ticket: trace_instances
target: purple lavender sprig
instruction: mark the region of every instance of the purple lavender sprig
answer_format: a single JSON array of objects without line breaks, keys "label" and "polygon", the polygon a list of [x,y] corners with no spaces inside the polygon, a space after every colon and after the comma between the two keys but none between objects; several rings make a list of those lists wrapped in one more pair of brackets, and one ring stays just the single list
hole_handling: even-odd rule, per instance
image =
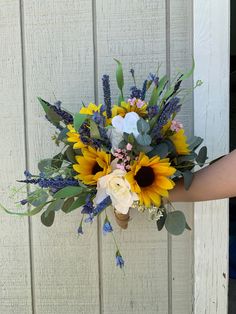
[{"label": "purple lavender sprig", "polygon": [[103,85],[104,99],[105,107],[106,105],[107,118],[111,118],[112,117],[112,113],[111,106],[112,108],[111,100],[110,83],[109,76],[107,75],[103,75],[102,79]]},{"label": "purple lavender sprig", "polygon": [[36,179],[30,179],[20,180],[19,182],[23,183],[39,185],[42,188],[50,188],[52,191],[54,193],[60,189],[61,189],[67,186],[79,186],[79,182],[76,180],[72,178],[63,178],[60,176],[58,176],[54,178],[48,178],[40,177]]},{"label": "purple lavender sprig", "polygon": [[54,104],[55,105],[50,105],[50,108],[61,117],[63,121],[66,125],[68,124],[72,124],[73,122],[73,116],[67,112],[61,109],[61,102],[59,101]]},{"label": "purple lavender sprig", "polygon": [[131,100],[133,98],[141,98],[141,93],[142,91],[135,86],[132,86],[130,89],[131,93],[130,96]]},{"label": "purple lavender sprig", "polygon": [[181,108],[181,104],[179,104],[180,100],[178,97],[175,97],[165,104],[160,115],[156,124],[152,131],[152,137],[156,139],[158,139],[162,138],[161,135],[161,131],[162,127],[166,124],[173,114],[179,112],[180,108]]}]

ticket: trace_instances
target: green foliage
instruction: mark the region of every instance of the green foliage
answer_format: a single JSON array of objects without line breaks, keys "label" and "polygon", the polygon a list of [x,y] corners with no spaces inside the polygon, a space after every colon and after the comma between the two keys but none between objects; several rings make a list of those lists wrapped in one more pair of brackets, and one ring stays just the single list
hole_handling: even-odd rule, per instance
[{"label": "green foliage", "polygon": [[62,210],[66,213],[69,213],[74,210],[80,207],[85,204],[87,196],[87,193],[81,193],[79,197],[74,201],[73,202],[71,205],[63,209],[65,210]]},{"label": "green foliage", "polygon": [[34,207],[32,210],[29,210],[25,212],[17,212],[11,211],[6,208],[2,205],[0,203],[0,207],[7,213],[12,215],[23,216],[29,216],[27,217],[33,216],[39,213],[47,204],[51,203],[51,201],[43,203],[38,206]]},{"label": "green foliage", "polygon": [[55,216],[55,212],[47,209],[44,213],[42,213],[41,217],[41,221],[43,225],[48,227],[52,226],[52,225],[54,221]]},{"label": "green foliage", "polygon": [[62,121],[62,119],[51,107],[50,103],[46,102],[46,101],[39,97],[38,98],[38,99],[44,110],[47,116],[47,117],[51,123],[55,125],[56,127],[60,125],[60,121]]},{"label": "green foliage", "polygon": [[61,168],[64,158],[64,154],[60,153],[59,153],[53,157],[51,161],[51,166],[54,168],[59,168],[57,169]]},{"label": "green foliage", "polygon": [[199,150],[198,156],[196,157],[196,161],[201,168],[204,165],[207,158],[207,148],[208,147],[204,146]]},{"label": "green foliage", "polygon": [[66,198],[79,195],[84,189],[82,187],[78,186],[69,186],[65,187],[60,190],[54,194],[54,198],[64,198],[62,199]]},{"label": "green foliage", "polygon": [[121,101],[124,101],[123,91],[124,81],[123,70],[122,65],[120,61],[116,59],[113,60],[115,60],[117,64],[116,75],[116,79],[118,87],[120,91],[119,103],[120,105]]},{"label": "green foliage", "polygon": [[201,137],[193,136],[189,142],[189,149],[192,151],[196,149],[202,144],[203,140]]},{"label": "green foliage", "polygon": [[51,159],[47,158],[49,159],[44,159],[39,162],[38,164],[38,168],[40,172],[46,172],[48,168],[52,167],[51,166],[52,159]]},{"label": "green foliage", "polygon": [[148,154],[149,158],[156,156],[159,156],[160,158],[164,158],[168,156],[169,152],[169,148],[168,144],[163,142],[164,143],[161,143],[155,146]]},{"label": "green foliage", "polygon": [[66,127],[62,129],[57,138],[58,141],[63,141],[67,139],[67,134],[69,131],[67,127]]},{"label": "green foliage", "polygon": [[29,194],[27,199],[29,204],[30,204],[36,207],[42,205],[40,204],[44,204],[47,200],[49,196],[47,192],[41,188],[29,193]]},{"label": "green foliage", "polygon": [[98,127],[96,123],[91,119],[90,122],[90,134],[91,138],[100,139],[101,139],[100,133]]},{"label": "green foliage", "polygon": [[149,106],[153,106],[157,104],[159,97],[163,91],[168,81],[166,74],[165,76],[161,78],[158,85],[154,87],[152,92],[150,100],[148,104]]},{"label": "green foliage", "polygon": [[74,197],[71,197],[67,199],[64,203],[62,207],[62,211],[66,213],[67,213],[69,208],[70,208],[74,201]]},{"label": "green foliage", "polygon": [[142,118],[140,118],[137,122],[137,128],[139,133],[144,134],[149,132],[150,131],[150,127],[149,123]]},{"label": "green foliage", "polygon": [[65,152],[65,154],[68,160],[69,161],[74,164],[75,162],[76,164],[75,154],[75,150],[74,152],[73,147],[69,146],[68,146]]},{"label": "green foliage", "polygon": [[73,121],[73,125],[76,131],[78,131],[81,126],[85,121],[88,117],[86,114],[80,114],[79,112],[75,114]]},{"label": "green foliage", "polygon": [[152,139],[150,135],[146,134],[139,134],[136,139],[139,145],[143,146],[147,146],[151,144]]},{"label": "green foliage", "polygon": [[180,211],[173,211],[168,213],[165,222],[165,226],[168,232],[174,235],[179,235],[183,233],[186,227],[186,219],[184,214]]}]

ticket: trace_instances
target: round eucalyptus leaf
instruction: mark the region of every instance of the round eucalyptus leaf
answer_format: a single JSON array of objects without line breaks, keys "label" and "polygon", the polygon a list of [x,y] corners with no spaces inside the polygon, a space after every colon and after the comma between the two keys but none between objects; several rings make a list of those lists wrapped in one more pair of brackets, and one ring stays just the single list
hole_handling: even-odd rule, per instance
[{"label": "round eucalyptus leaf", "polygon": [[165,222],[165,226],[168,232],[174,235],[178,235],[182,234],[186,227],[186,219],[182,211],[174,211],[169,213],[168,212]]},{"label": "round eucalyptus leaf", "polygon": [[48,227],[49,227],[53,224],[55,216],[55,211],[50,211],[46,210],[41,216],[41,221],[43,224],[44,225]]}]

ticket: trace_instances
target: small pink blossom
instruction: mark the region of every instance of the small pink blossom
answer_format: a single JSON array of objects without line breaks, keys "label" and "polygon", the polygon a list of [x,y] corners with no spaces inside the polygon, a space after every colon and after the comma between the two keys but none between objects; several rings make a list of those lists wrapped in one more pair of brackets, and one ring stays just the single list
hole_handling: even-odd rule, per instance
[{"label": "small pink blossom", "polygon": [[172,120],[170,128],[171,130],[177,132],[183,128],[183,124],[175,120]]},{"label": "small pink blossom", "polygon": [[143,107],[145,103],[145,102],[140,99],[139,98],[136,104],[137,108],[139,108],[139,109]]},{"label": "small pink blossom", "polygon": [[132,149],[132,144],[128,143],[126,146],[127,151],[131,151]]},{"label": "small pink blossom", "polygon": [[129,98],[128,101],[132,107],[133,105],[134,107],[136,100],[135,96],[134,98],[130,99],[132,98]]}]

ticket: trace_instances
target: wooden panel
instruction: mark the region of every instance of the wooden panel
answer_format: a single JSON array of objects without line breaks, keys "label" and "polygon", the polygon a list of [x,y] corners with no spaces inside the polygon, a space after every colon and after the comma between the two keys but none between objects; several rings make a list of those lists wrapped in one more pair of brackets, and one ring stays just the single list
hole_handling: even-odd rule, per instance
[{"label": "wooden panel", "polygon": [[[174,204],[175,210],[181,210],[185,213],[188,223],[192,228],[190,232],[186,230],[183,235],[171,237],[171,242],[170,246],[172,250],[171,256],[169,256],[171,268],[169,271],[169,276],[172,296],[170,306],[173,314],[191,313],[192,307],[193,281],[193,208],[193,204]],[[169,17],[169,34],[170,44],[169,48],[170,68],[171,77],[174,77],[179,69],[186,72],[191,68],[192,64],[192,1],[186,0],[170,0]],[[183,104],[181,111],[176,118],[183,123],[187,135],[191,138],[193,131],[193,102],[191,92],[187,102]],[[182,87],[190,89],[192,88],[192,78],[184,82],[183,83]]]},{"label": "wooden panel", "polygon": [[[125,260],[125,276],[115,265],[115,247],[111,236],[101,237],[101,273],[103,302],[102,307],[102,313],[157,313],[164,314],[168,312],[168,286],[167,263],[167,235],[165,231],[159,233],[154,223],[149,221],[147,215],[133,213],[134,217],[127,231],[122,231],[113,223],[118,243],[119,242],[121,251]],[[118,1],[97,0],[97,38],[99,101],[103,100],[100,79],[103,74],[109,74],[111,78],[112,97],[114,102],[117,100],[118,94],[115,81],[115,70],[116,66],[113,58],[119,59],[123,64],[124,69],[125,83],[128,87],[133,85],[129,71],[132,66],[135,70],[137,83],[139,86],[150,72],[155,72],[159,61],[163,63],[162,72],[165,72],[166,51],[165,34],[165,1]],[[108,213],[113,222],[112,213]],[[124,94],[129,95],[127,88]]]},{"label": "wooden panel", "polygon": [[[196,90],[194,94],[194,110],[195,132],[205,138],[205,142],[209,149],[209,161],[228,152],[229,126],[229,1],[220,1],[210,0],[206,1],[198,0],[194,2],[194,52],[196,63],[195,80],[199,79],[203,80],[204,85]],[[194,242],[195,270],[195,298],[194,313],[224,314],[227,313],[228,258],[228,200],[222,200],[195,204],[195,213],[194,217],[195,225]]]},{"label": "wooden panel", "polygon": [[[27,86],[27,113],[29,158],[30,170],[35,170],[38,160],[43,157],[51,156],[56,151],[50,138],[54,130],[43,117],[43,113],[36,100],[36,96],[40,96],[50,101],[54,101],[54,95],[61,100],[65,107],[74,112],[79,109],[82,99],[85,103],[94,98],[93,71],[92,11],[90,0],[75,1],[71,0],[40,1],[24,0],[26,78]],[[88,226],[85,238],[78,239],[76,234],[80,219],[80,212],[76,211],[67,216],[63,213],[57,215],[53,227],[47,228],[41,225],[39,217],[33,217],[32,222],[32,237],[34,261],[33,265],[35,308],[36,314],[99,313],[98,267],[97,236],[97,225]]]},{"label": "wooden panel", "polygon": [[[14,0],[10,1],[2,0],[0,6],[0,40],[1,44],[0,49],[0,122],[0,131],[1,135],[0,146],[0,158],[1,162],[0,171],[0,202],[16,211],[15,201],[9,200],[10,190],[14,186],[20,187],[15,182],[16,178],[20,178],[25,168],[24,136],[23,101],[22,78],[21,47],[20,15],[19,8],[19,0]],[[17,217],[9,216],[1,210],[0,219],[0,266],[1,270],[0,285],[0,313],[12,314],[31,313],[31,291],[30,268],[28,227],[28,220]]]}]

